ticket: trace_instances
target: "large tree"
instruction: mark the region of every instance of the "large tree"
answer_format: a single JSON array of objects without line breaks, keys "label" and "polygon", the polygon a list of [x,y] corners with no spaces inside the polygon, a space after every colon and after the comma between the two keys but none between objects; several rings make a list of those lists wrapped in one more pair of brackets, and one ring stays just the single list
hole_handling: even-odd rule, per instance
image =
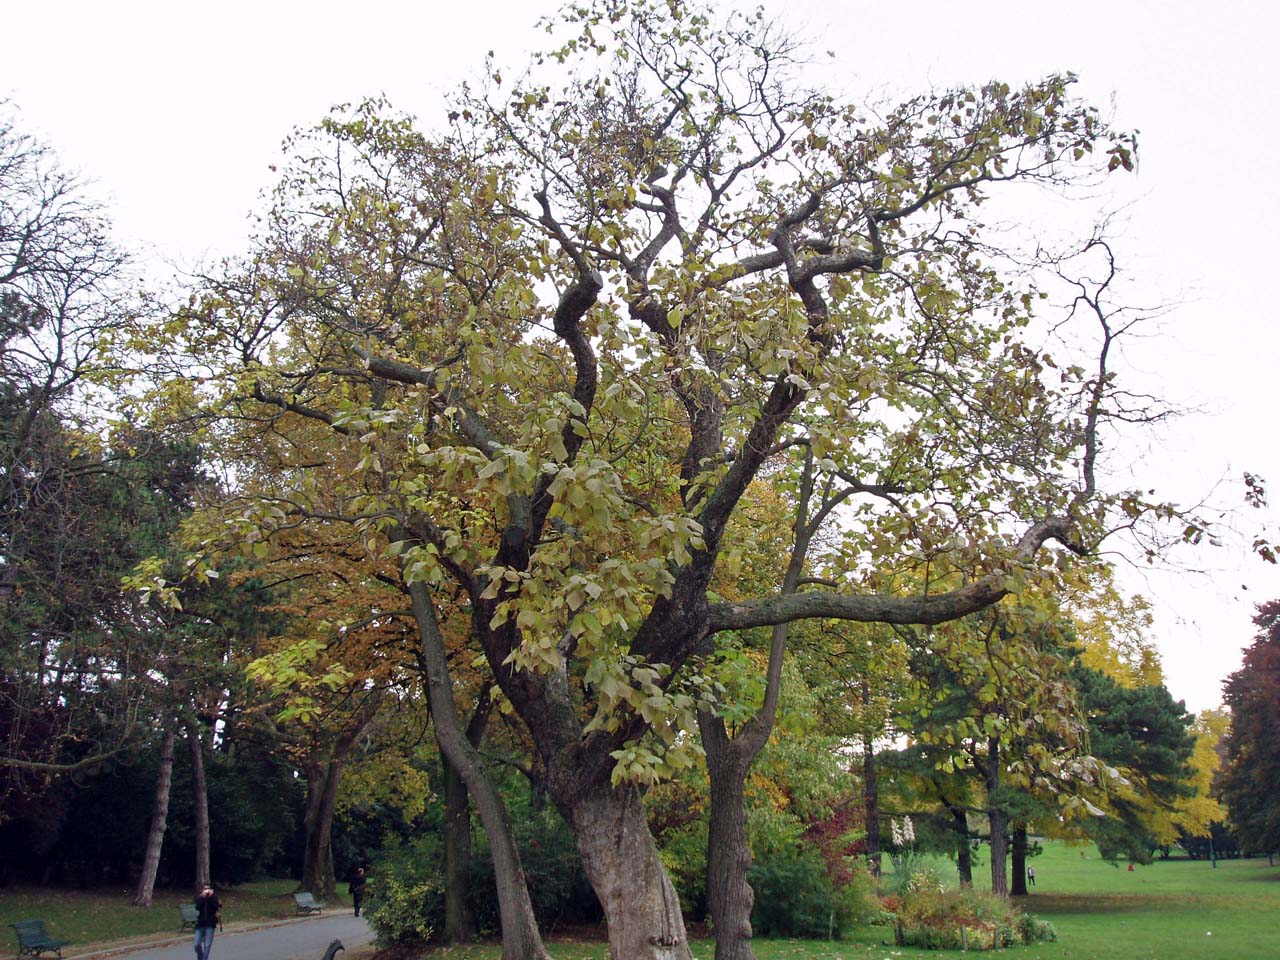
[{"label": "large tree", "polygon": [[1230,676],[1224,684],[1224,701],[1231,713],[1231,724],[1227,742],[1227,755],[1221,789],[1233,829],[1244,848],[1254,852],[1272,854],[1280,849],[1280,744],[1275,733],[1280,727],[1280,600],[1260,604],[1254,622],[1259,629],[1254,641],[1245,651],[1241,668]]},{"label": "large tree", "polygon": [[0,714],[0,766],[6,779],[26,793],[35,789],[35,779],[69,768],[82,769],[109,755],[142,730],[140,707],[147,685],[138,671],[146,662],[134,604],[119,595],[118,578],[133,560],[156,550],[158,540],[184,506],[195,474],[193,460],[145,436],[119,434],[110,442],[100,406],[88,402],[113,365],[101,348],[129,315],[127,260],[112,242],[106,217],[77,179],[62,169],[49,149],[17,129],[10,104],[0,102],[0,681],[6,689]]},{"label": "large tree", "polygon": [[[734,17],[717,27],[706,10],[678,3],[604,2],[567,13],[568,39],[513,89],[492,69],[488,89],[458,98],[450,137],[433,140],[372,104],[337,115],[300,140],[253,258],[210,279],[188,316],[189,346],[221,393],[224,416],[259,426],[258,441],[328,428],[339,456],[298,443],[292,462],[248,517],[269,534],[303,516],[347,525],[372,548],[396,553],[426,641],[432,637],[435,591],[468,599],[475,640],[504,696],[526,725],[607,915],[614,957],[688,957],[680,908],[645,824],[641,787],[692,761],[686,732],[708,692],[691,664],[714,650],[717,633],[816,617],[935,624],[990,606],[1062,558],[1048,543],[1087,553],[1109,521],[1093,476],[1114,377],[1106,354],[1115,333],[1099,314],[1103,351],[1090,370],[1044,357],[1028,335],[1036,290],[1001,269],[979,209],[989,193],[1011,183],[1063,185],[1107,167],[1129,167],[1132,142],[1069,97],[1070,78],[929,94],[874,114],[801,88],[797,52],[762,16]],[[851,583],[728,602],[710,590],[747,489],[799,443],[813,450],[821,470],[851,477],[865,488],[849,527],[870,563],[910,554],[924,572],[918,595],[865,592]],[[336,456],[351,464],[338,510],[322,506],[313,478]],[[930,561],[947,554],[972,577],[929,577]],[[1139,497],[1124,498],[1129,517],[1147,509]]]}]

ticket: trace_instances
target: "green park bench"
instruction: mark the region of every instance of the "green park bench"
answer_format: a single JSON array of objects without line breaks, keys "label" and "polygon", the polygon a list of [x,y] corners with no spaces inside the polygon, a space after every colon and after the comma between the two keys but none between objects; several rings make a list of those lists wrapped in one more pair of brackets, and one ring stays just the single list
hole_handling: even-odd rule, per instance
[{"label": "green park bench", "polygon": [[61,960],[61,949],[71,941],[56,939],[49,935],[44,919],[29,919],[14,922],[9,925],[16,931],[19,945],[18,957],[29,956],[38,957],[44,952],[52,952]]},{"label": "green park bench", "polygon": [[181,917],[181,922],[180,931],[190,928],[194,928],[198,919],[198,910],[194,904],[188,903],[183,903],[178,905]]},{"label": "green park bench", "polygon": [[326,905],[322,902],[316,901],[311,893],[306,891],[292,894],[297,913],[307,915],[320,912]]}]

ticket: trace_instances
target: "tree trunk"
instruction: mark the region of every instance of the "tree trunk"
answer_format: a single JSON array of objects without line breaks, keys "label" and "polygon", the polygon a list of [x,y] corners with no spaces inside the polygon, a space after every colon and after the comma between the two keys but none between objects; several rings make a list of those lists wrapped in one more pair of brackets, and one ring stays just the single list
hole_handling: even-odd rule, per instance
[{"label": "tree trunk", "polygon": [[309,891],[319,899],[331,901],[336,897],[337,887],[332,850],[332,827],[341,778],[347,760],[354,746],[376,721],[384,692],[376,689],[368,693],[341,733],[334,739],[328,759],[309,761],[306,766],[308,789],[305,825],[304,863],[300,889]]},{"label": "tree trunk", "polygon": [[317,899],[333,901],[337,889],[332,852],[332,826],[341,771],[344,763],[340,760],[331,760],[327,765],[308,764],[308,796],[305,821],[304,863],[299,889],[311,892]]},{"label": "tree trunk", "polygon": [[[882,876],[882,854],[878,800],[878,779],[873,738],[869,733],[864,733],[863,740],[864,813],[866,836],[866,858],[869,870],[873,877],[878,878]],[[868,685],[863,683],[863,700],[864,704],[869,700]]]},{"label": "tree trunk", "polygon": [[503,960],[549,960],[535,920],[524,874],[504,804],[489,778],[478,753],[464,734],[454,701],[443,638],[440,632],[433,601],[425,583],[409,583],[408,588],[419,633],[424,664],[427,669],[427,693],[437,740],[448,761],[458,770],[473,798],[488,839],[493,857],[503,943]]},{"label": "tree trunk", "polygon": [[991,871],[991,883],[992,893],[1002,897],[1009,897],[1009,890],[1007,868],[1008,846],[1008,816],[1003,810],[991,809],[988,813],[990,823]]},{"label": "tree trunk", "polygon": [[677,894],[661,862],[647,823],[639,789],[631,783],[613,787],[601,783],[580,784],[569,817],[576,834],[585,870],[607,916],[611,960],[692,960]]},{"label": "tree trunk", "polygon": [[754,893],[747,880],[752,859],[746,833],[745,780],[750,761],[756,755],[744,756],[739,739],[730,741],[723,719],[701,711],[698,716],[710,782],[710,811],[706,884],[707,906],[714,925],[717,960],[753,960],[751,914],[754,903]]},{"label": "tree trunk", "polygon": [[211,882],[210,871],[210,841],[207,788],[203,755],[203,746],[198,723],[191,715],[186,721],[187,737],[191,755],[194,822],[195,858],[195,893]]},{"label": "tree trunk", "polygon": [[152,905],[153,891],[166,829],[174,760],[176,733],[171,726],[165,733],[162,745],[153,803],[153,808],[142,869],[135,895],[131,903],[137,906],[148,907]]},{"label": "tree trunk", "polygon": [[950,810],[953,822],[953,829],[956,834],[956,859],[959,882],[962,887],[972,887],[972,861],[969,830],[967,820],[967,813],[963,808],[952,806]]},{"label": "tree trunk", "polygon": [[[747,879],[752,860],[746,833],[745,780],[751,767],[771,735],[777,713],[789,625],[784,623],[773,626],[766,672],[765,696],[760,711],[730,739],[723,719],[701,710],[698,719],[707,761],[711,795],[711,814],[708,838],[707,896],[709,912],[716,930],[716,960],[753,960],[751,915],[755,897]],[[814,457],[811,450],[807,453],[796,506],[795,538],[779,592],[785,596],[797,591],[811,539],[838,500],[826,499],[812,517],[808,512],[814,488]]]},{"label": "tree trunk", "polygon": [[[470,870],[471,839],[468,790],[460,772],[447,758],[442,746],[441,753],[444,758],[445,801],[444,828],[445,854],[445,918],[444,941],[448,944],[473,943],[477,935],[474,918],[469,906],[470,899],[468,885]],[[491,704],[488,686],[482,691],[467,727],[466,738],[473,748],[478,748],[484,734]]]},{"label": "tree trunk", "polygon": [[998,806],[997,796],[1000,784],[1001,759],[999,741],[989,737],[985,775],[988,803],[991,856],[991,888],[993,894],[1008,898],[1009,892],[1007,870],[1008,832],[1009,814]]},{"label": "tree trunk", "polygon": [[1011,876],[1010,891],[1013,896],[1026,896],[1028,892],[1026,878],[1027,848],[1028,842],[1026,824],[1019,824],[1012,830],[1011,861]]},{"label": "tree trunk", "polygon": [[468,883],[470,856],[470,831],[469,796],[461,774],[446,760],[444,767],[445,791],[444,835],[445,849],[445,927],[443,937],[445,944],[461,944],[473,942],[476,936],[474,920],[469,909]]}]

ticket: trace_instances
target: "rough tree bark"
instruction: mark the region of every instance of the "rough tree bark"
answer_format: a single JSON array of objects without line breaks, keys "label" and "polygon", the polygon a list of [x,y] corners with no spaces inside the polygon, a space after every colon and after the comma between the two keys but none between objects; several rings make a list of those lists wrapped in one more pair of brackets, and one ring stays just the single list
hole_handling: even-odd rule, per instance
[{"label": "rough tree bark", "polygon": [[746,879],[752,859],[747,839],[744,787],[749,764],[759,749],[748,755],[742,735],[730,740],[723,719],[700,711],[699,722],[710,781],[710,800],[706,886],[708,911],[714,923],[717,960],[750,960],[754,956],[751,947],[753,931],[750,920],[755,894]]},{"label": "rough tree bark", "polygon": [[174,760],[176,732],[172,727],[167,727],[162,743],[151,817],[143,864],[136,891],[132,902],[134,906],[151,907],[154,887],[164,836],[166,829]]},{"label": "rough tree bark", "polygon": [[613,787],[605,786],[581,792],[572,810],[571,818],[587,874],[609,920],[608,929],[611,959],[645,958],[649,960],[692,960],[677,893],[657,854],[656,845],[649,830],[639,789],[630,784]]}]

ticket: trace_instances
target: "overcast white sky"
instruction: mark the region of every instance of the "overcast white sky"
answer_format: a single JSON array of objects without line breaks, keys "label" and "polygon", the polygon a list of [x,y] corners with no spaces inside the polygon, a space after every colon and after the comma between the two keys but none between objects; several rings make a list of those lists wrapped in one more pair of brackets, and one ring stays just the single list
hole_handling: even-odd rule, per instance
[{"label": "overcast white sky", "polygon": [[[1014,83],[1069,69],[1081,77],[1080,91],[1120,126],[1140,129],[1140,173],[1117,184],[1108,205],[1125,209],[1118,246],[1136,303],[1178,303],[1165,319],[1162,337],[1131,357],[1137,372],[1180,406],[1198,409],[1131,452],[1140,472],[1133,480],[1183,504],[1197,501],[1218,485],[1217,501],[1240,502],[1242,471],[1258,472],[1280,486],[1274,372],[1280,353],[1275,313],[1275,226],[1280,223],[1280,137],[1273,65],[1279,16],[1268,1],[1086,0],[1056,6],[1008,2],[962,5],[936,0],[899,4],[766,0],[765,9],[815,44],[815,78],[859,99],[999,79]],[[443,93],[479,72],[486,50],[495,50],[498,62],[518,69],[542,38],[532,24],[560,4],[541,0],[438,1],[232,0],[203,4],[173,0],[46,0],[7,5],[0,91],[20,107],[20,126],[44,139],[108,201],[124,246],[184,266],[239,249],[285,134],[319,119],[332,104],[381,93],[432,127],[443,117]],[[1186,551],[1173,558],[1179,569],[1126,577],[1154,603],[1168,686],[1195,711],[1218,704],[1221,679],[1238,667],[1255,603],[1280,596],[1280,572],[1252,558],[1237,543],[1219,550]],[[1245,513],[1234,524],[1250,531],[1265,518]]]}]

